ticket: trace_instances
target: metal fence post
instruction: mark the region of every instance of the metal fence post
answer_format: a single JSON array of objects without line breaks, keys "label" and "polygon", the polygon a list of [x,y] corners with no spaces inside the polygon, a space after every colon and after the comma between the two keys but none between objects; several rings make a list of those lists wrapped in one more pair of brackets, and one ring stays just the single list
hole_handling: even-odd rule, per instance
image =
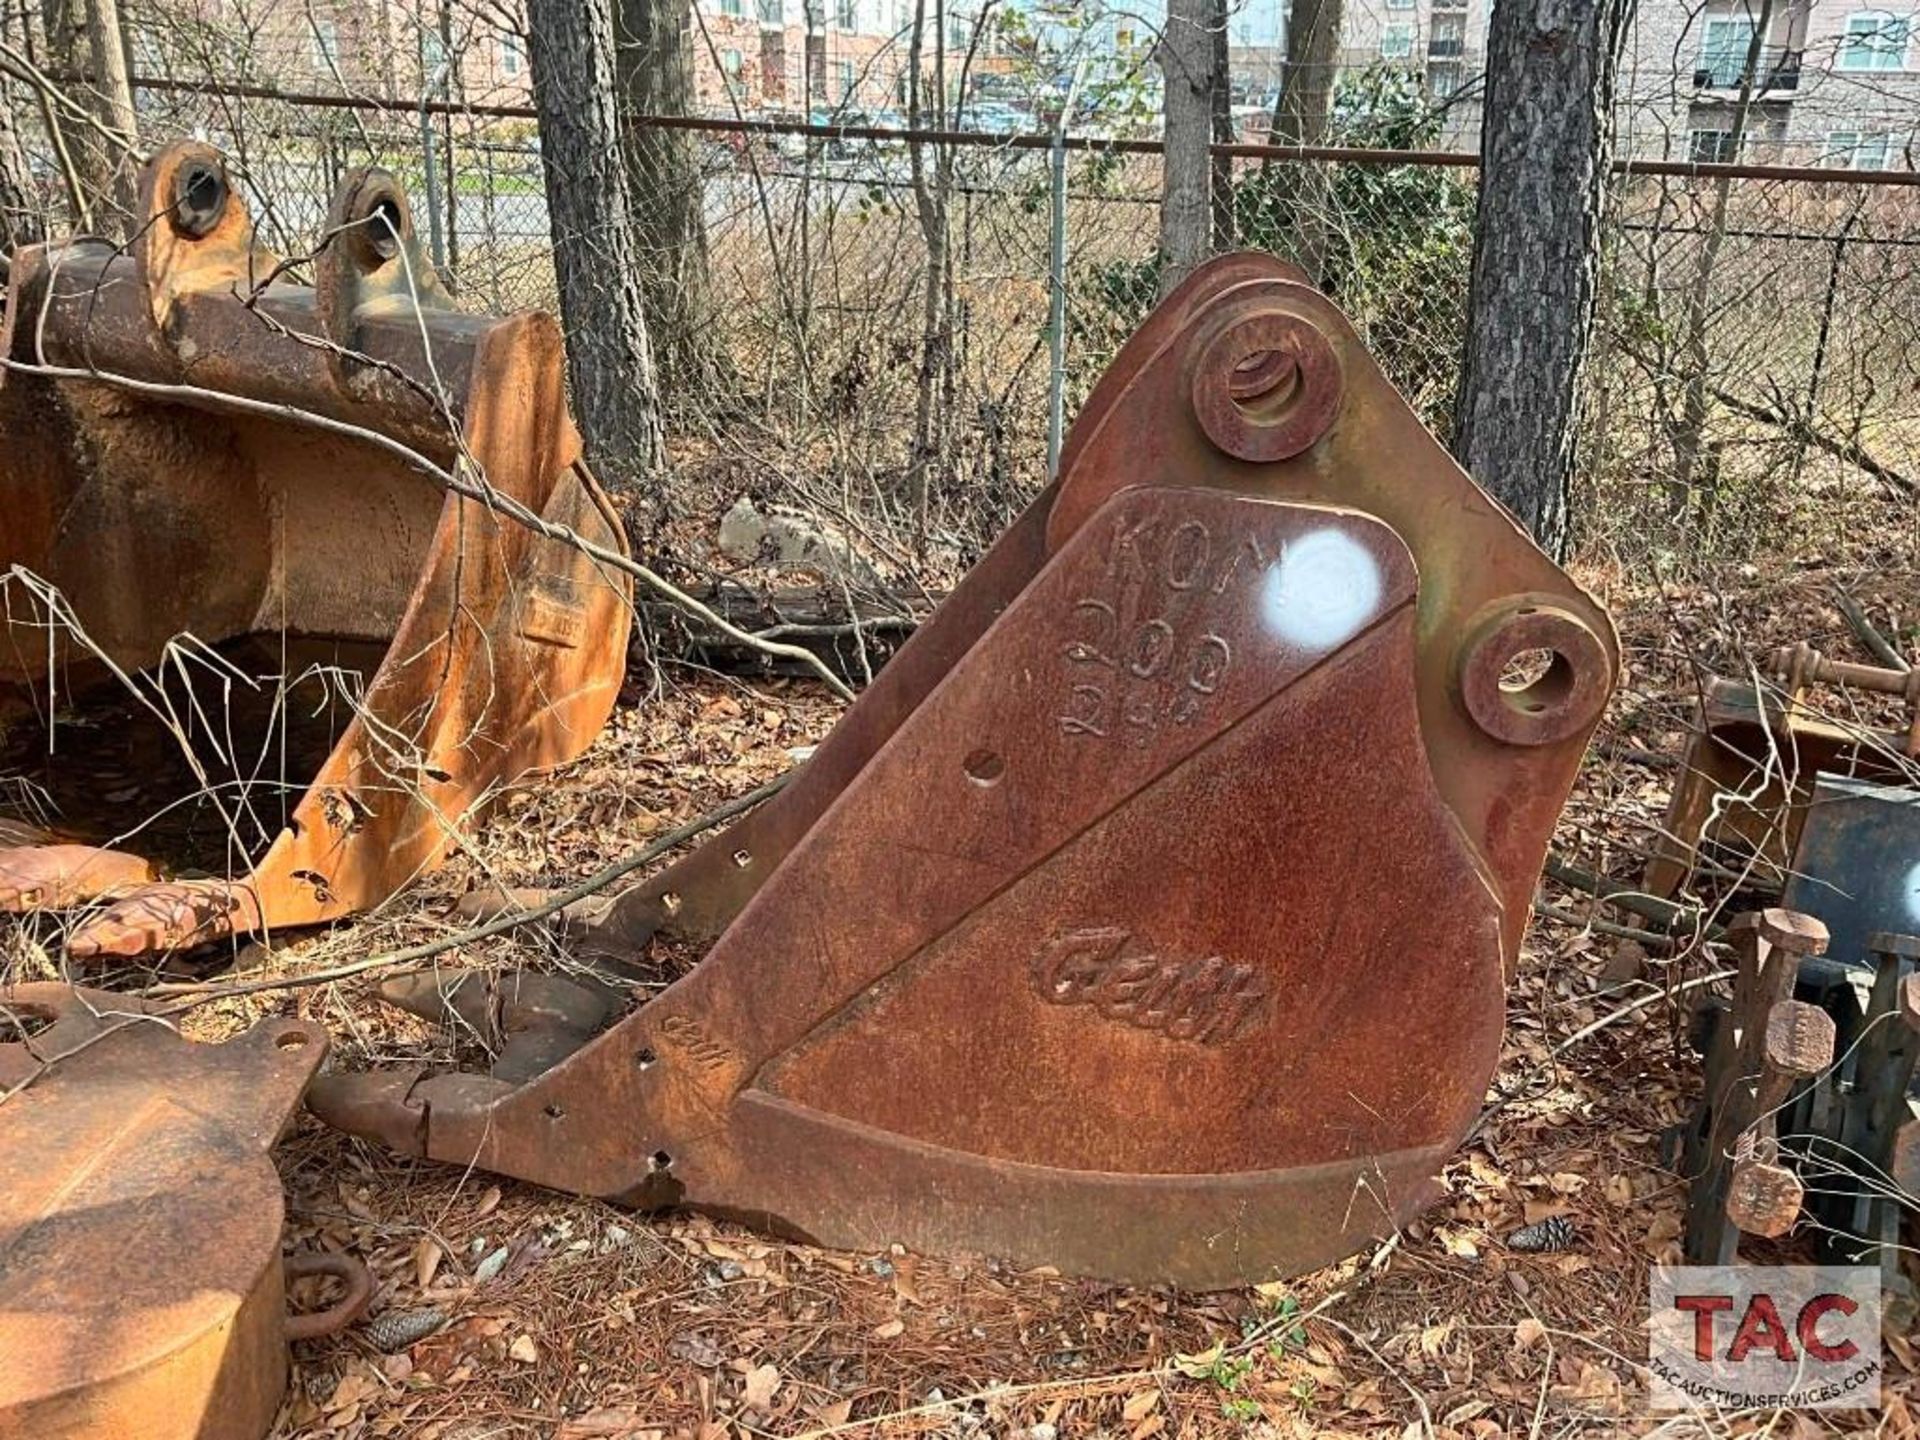
[{"label": "metal fence post", "polygon": [[445,82],[450,62],[444,61],[423,89],[418,111],[423,167],[423,176],[429,222],[430,253],[435,270],[444,282],[447,277],[447,257],[443,226],[441,187],[437,166],[435,135],[429,106],[431,97]]}]

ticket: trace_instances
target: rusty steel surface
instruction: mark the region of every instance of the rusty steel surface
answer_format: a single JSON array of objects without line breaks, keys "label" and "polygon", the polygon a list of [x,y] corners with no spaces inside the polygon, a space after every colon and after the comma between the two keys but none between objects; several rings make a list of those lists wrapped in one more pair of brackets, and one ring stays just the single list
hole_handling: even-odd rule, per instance
[{"label": "rusty steel surface", "polygon": [[[1109,1279],[1217,1288],[1316,1266],[1391,1232],[1437,1194],[1437,1173],[1482,1104],[1502,1034],[1504,985],[1549,832],[1614,679],[1618,653],[1608,618],[1457,470],[1393,393],[1337,313],[1279,262],[1243,254],[1203,267],[1149,319],[1095,391],[1066,446],[1061,477],[862,697],[795,782],[766,808],[616,904],[595,938],[605,949],[665,929],[713,941],[695,970],[534,1077],[396,1071],[326,1076],[310,1103],[328,1121],[415,1153],[642,1206],[692,1204],[835,1245],[991,1254]],[[437,987],[471,1008],[455,971],[394,997],[411,1008]],[[1532,650],[1552,651],[1539,678],[1512,679],[1506,667]]]},{"label": "rusty steel surface", "polygon": [[[446,490],[390,448],[405,445],[607,548],[625,549],[620,523],[586,468],[564,401],[561,334],[549,315],[471,316],[452,311],[415,239],[403,193],[382,171],[349,175],[331,209],[334,238],[312,262],[315,285],[294,284],[260,246],[218,153],[189,141],[163,150],[143,176],[147,221],[126,254],[94,242],[24,249],[14,257],[0,350],[13,364],[90,371],[88,379],[0,371],[0,578],[14,570],[0,614],[0,731],[41,737],[6,755],[55,790],[57,845],[0,847],[0,909],[85,907],[67,932],[72,955],[134,955],[263,928],[326,921],[375,904],[443,857],[473,808],[500,786],[583,753],[609,716],[623,672],[630,585],[577,550]],[[172,701],[196,737],[221,736],[219,707],[256,691],[278,706],[214,765],[198,753],[184,793],[127,798],[180,749],[110,668],[178,683],[211,647],[251,645],[246,680]],[[208,813],[194,844],[168,848],[169,820],[195,805]],[[62,712],[97,701],[128,713],[61,727]],[[355,427],[366,435],[301,424],[296,411]],[[304,753],[290,758],[286,737],[305,716]],[[103,781],[85,789],[90,746]]]},{"label": "rusty steel surface", "polygon": [[1897,731],[1831,720],[1804,705],[1804,687],[1815,684],[1854,685],[1896,695],[1904,693],[1907,677],[1865,666],[1835,666],[1804,645],[1778,650],[1768,664],[1781,683],[1713,677],[1709,679],[1641,889],[1660,898],[1673,898],[1690,882],[1703,861],[1724,875],[1739,874],[1743,888],[1778,894],[1792,877],[1791,859],[1809,817],[1817,777],[1828,772],[1870,781],[1898,781],[1912,740],[1913,728]]},{"label": "rusty steel surface", "polygon": [[1704,1095],[1689,1120],[1667,1135],[1671,1162],[1689,1183],[1684,1252],[1690,1264],[1734,1264],[1743,1233],[1778,1238],[1797,1220],[1805,1197],[1804,1183],[1780,1151],[1777,1120],[1792,1090],[1832,1065],[1835,1053],[1836,1025],[1822,1008],[1793,997],[1801,962],[1824,952],[1829,937],[1817,919],[1786,909],[1776,908],[1737,916],[1729,930],[1737,959],[1732,998],[1710,1000],[1695,1014],[1695,1042],[1704,1060]]},{"label": "rusty steel surface", "polygon": [[1688,1123],[1668,1136],[1673,1162],[1690,1184],[1685,1253],[1695,1263],[1731,1263],[1745,1234],[1775,1237],[1804,1222],[1824,1259],[1840,1265],[1879,1262],[1884,1289],[1909,1321],[1920,1306],[1901,1264],[1902,1196],[1920,1182],[1920,1100],[1914,1096],[1914,1072],[1920,1057],[1920,935],[1914,858],[1920,838],[1920,798],[1911,790],[1821,774],[1812,784],[1780,908],[1735,922],[1737,976],[1732,997],[1709,999],[1695,1013],[1695,1044],[1705,1060],[1705,1091]]},{"label": "rusty steel surface", "polygon": [[1920,791],[1831,775],[1816,777],[1782,903],[1818,918],[1831,933],[1829,955],[1843,964],[1870,966],[1869,937],[1880,932],[1920,931]]},{"label": "rusty steel surface", "polygon": [[324,1315],[288,1321],[281,1251],[283,1198],[269,1151],[327,1050],[326,1034],[310,1022],[273,1019],[219,1046],[190,1043],[127,997],[50,983],[0,990],[0,1039],[0,1066],[0,1321],[0,1440],[259,1440],[279,1407],[288,1371],[287,1340],[302,1333],[329,1333],[365,1302],[365,1272],[342,1257],[296,1260],[295,1274],[321,1264],[350,1283],[346,1298]]}]

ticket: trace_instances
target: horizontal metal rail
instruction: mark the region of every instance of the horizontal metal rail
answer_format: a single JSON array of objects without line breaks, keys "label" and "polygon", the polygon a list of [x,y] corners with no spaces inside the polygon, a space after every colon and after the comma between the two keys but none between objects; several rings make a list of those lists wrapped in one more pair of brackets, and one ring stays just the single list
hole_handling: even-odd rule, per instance
[{"label": "horizontal metal rail", "polygon": [[[635,121],[642,126],[717,134],[786,135],[826,140],[917,143],[1017,150],[1048,150],[1058,143],[1077,153],[1159,154],[1164,148],[1160,140],[1068,136],[1058,141],[1050,134],[995,134],[971,131],[684,116],[640,116]],[[538,120],[534,107],[288,91],[260,85],[178,80],[142,76],[132,79],[133,88],[162,93],[182,93],[270,100],[308,108],[361,110],[417,116],[421,113]],[[1618,175],[1699,179],[1764,180],[1841,185],[1896,187],[1920,187],[1920,172],[1615,158],[1611,170]],[[1417,165],[1466,169],[1479,167],[1480,155],[1469,151],[1382,149],[1216,142],[1209,147],[1214,155],[1266,160],[1319,161],[1382,166]],[[87,83],[78,76],[57,76],[62,83]]]}]

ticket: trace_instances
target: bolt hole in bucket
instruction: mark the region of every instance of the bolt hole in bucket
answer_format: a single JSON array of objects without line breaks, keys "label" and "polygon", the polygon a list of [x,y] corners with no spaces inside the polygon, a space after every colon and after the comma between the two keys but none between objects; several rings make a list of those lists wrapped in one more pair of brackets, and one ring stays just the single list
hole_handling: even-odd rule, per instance
[{"label": "bolt hole in bucket", "polygon": [[1005,758],[993,750],[981,748],[973,751],[963,760],[963,768],[969,779],[977,786],[988,788],[996,784],[1003,778],[1005,771]]},{"label": "bolt hole in bucket", "polygon": [[1308,318],[1280,311],[1263,311],[1242,316],[1210,339],[1196,356],[1192,374],[1192,401],[1196,418],[1212,443],[1235,458],[1255,463],[1272,463],[1292,458],[1309,448],[1325,433],[1338,409],[1343,383],[1338,360],[1328,338]]}]

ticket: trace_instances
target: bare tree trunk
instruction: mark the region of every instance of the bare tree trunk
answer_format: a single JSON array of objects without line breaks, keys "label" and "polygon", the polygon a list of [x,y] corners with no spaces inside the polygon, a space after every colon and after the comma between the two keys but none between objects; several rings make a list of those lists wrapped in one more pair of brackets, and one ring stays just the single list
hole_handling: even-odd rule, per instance
[{"label": "bare tree trunk", "polygon": [[[1682,352],[1686,377],[1681,416],[1673,434],[1674,472],[1668,488],[1669,510],[1677,516],[1689,510],[1708,409],[1708,339],[1712,283],[1726,236],[1728,205],[1732,182],[1724,177],[1715,182],[1713,207],[1687,296]],[[1748,124],[1759,67],[1773,14],[1773,0],[1763,0],[1749,41],[1729,142],[1734,160],[1739,159]]]},{"label": "bare tree trunk", "polygon": [[1211,224],[1209,136],[1211,132],[1214,48],[1208,24],[1215,11],[1214,0],[1168,0],[1166,24],[1157,51],[1164,78],[1164,133],[1163,178],[1160,220],[1160,289],[1163,297],[1207,255]]},{"label": "bare tree trunk", "polygon": [[137,121],[132,99],[126,48],[119,21],[117,0],[45,0],[42,19],[53,67],[57,73],[82,77],[76,97],[105,130],[125,139],[119,144],[94,126],[81,124],[53,109],[54,122],[61,126],[87,201],[93,230],[122,238],[133,224],[137,206],[137,172],[131,153],[137,138]]},{"label": "bare tree trunk", "polygon": [[1276,99],[1272,130],[1273,144],[1315,146],[1326,143],[1335,88],[1339,42],[1344,16],[1344,0],[1297,0],[1291,10],[1279,93]]},{"label": "bare tree trunk", "polygon": [[642,266],[641,279],[662,388],[667,395],[708,390],[721,362],[711,326],[708,258],[698,137],[693,132],[636,124],[634,116],[695,114],[690,0],[615,0],[616,62],[626,153]]},{"label": "bare tree trunk", "polygon": [[[24,101],[5,76],[0,76],[0,261],[4,261],[16,247],[37,242],[44,237],[43,214],[18,133],[14,106]],[[0,15],[0,38],[12,39],[10,17]]]},{"label": "bare tree trunk", "polygon": [[1606,200],[1616,63],[1633,0],[1499,0],[1489,30],[1479,198],[1466,351],[1455,417],[1454,453],[1551,553],[1564,554],[1571,530],[1570,499],[1579,391],[1595,309],[1600,224]]},{"label": "bare tree trunk", "polygon": [[658,504],[662,497],[655,488],[664,457],[660,404],[642,291],[628,175],[622,155],[615,97],[612,0],[529,0],[530,59],[562,316],[566,329],[573,407],[591,456],[605,480]]},{"label": "bare tree trunk", "polygon": [[[1217,144],[1231,144],[1235,139],[1232,115],[1229,33],[1230,0],[1213,0],[1209,23],[1213,49],[1211,95],[1212,139]],[[1212,223],[1212,248],[1217,253],[1232,249],[1237,241],[1232,157],[1225,154],[1213,155],[1210,176]]]},{"label": "bare tree trunk", "polygon": [[[1337,78],[1339,45],[1344,21],[1344,0],[1296,0],[1291,12],[1279,93],[1276,99],[1271,138],[1275,145],[1314,147],[1328,144]],[[1278,215],[1293,235],[1293,258],[1318,283],[1324,267],[1331,173],[1318,162],[1268,160],[1265,165],[1284,165],[1283,179],[1271,187]]]}]

